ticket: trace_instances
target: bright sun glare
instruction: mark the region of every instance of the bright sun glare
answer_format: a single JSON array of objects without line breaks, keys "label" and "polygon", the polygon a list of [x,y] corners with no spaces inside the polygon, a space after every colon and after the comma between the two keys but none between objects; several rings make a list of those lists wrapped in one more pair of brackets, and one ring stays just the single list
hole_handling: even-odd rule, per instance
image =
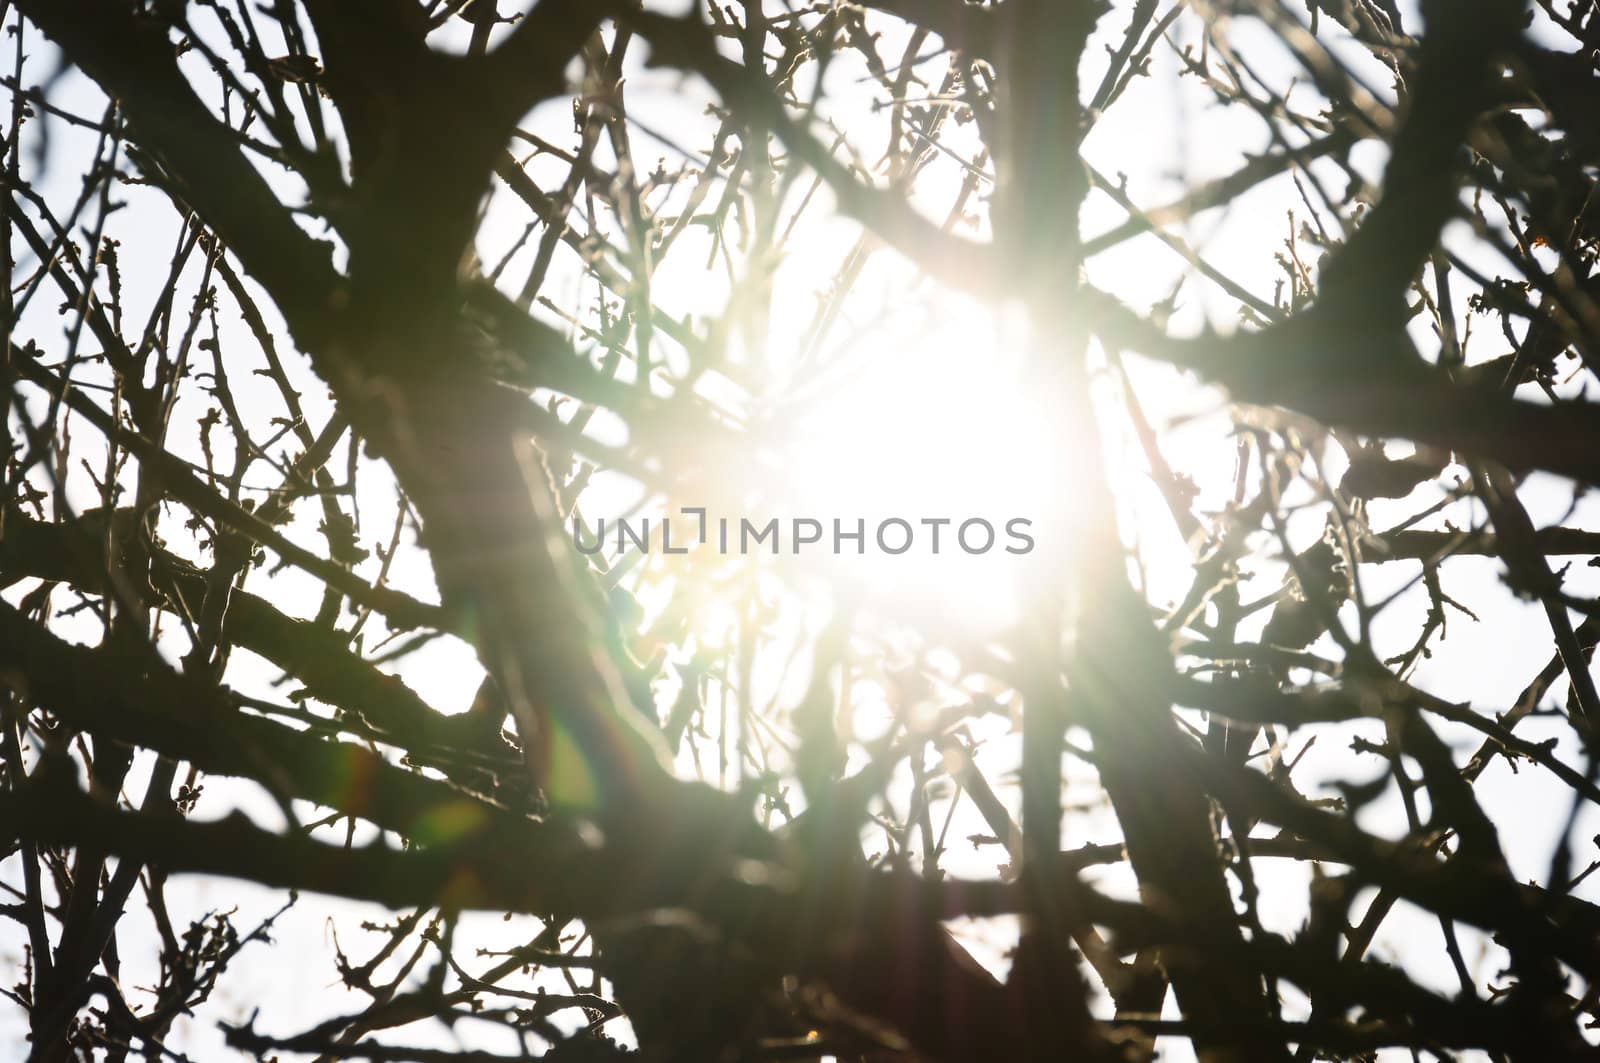
[{"label": "bright sun glare", "polygon": [[818,397],[789,415],[773,457],[784,475],[764,488],[773,511],[818,519],[831,531],[836,520],[846,530],[864,523],[867,539],[858,552],[851,542],[825,543],[823,569],[884,610],[915,610],[927,620],[985,627],[1010,621],[1015,607],[1012,580],[1018,551],[1036,546],[1042,502],[1052,488],[1041,464],[1050,427],[1024,389],[1024,354],[987,315],[972,310],[897,347],[874,350],[843,380],[824,384]]},{"label": "bright sun glare", "polygon": [[[1048,521],[1051,500],[1075,495],[1058,453],[1087,439],[1091,426],[1064,422],[1057,403],[1033,390],[1027,330],[1003,312],[962,299],[940,299],[912,322],[879,308],[893,326],[841,344],[828,361],[780,360],[772,375],[770,402],[751,401],[742,411],[744,444],[733,452],[716,454],[704,479],[667,497],[617,473],[597,475],[579,506],[590,543],[602,517],[608,566],[642,567],[646,578],[633,582],[647,614],[684,610],[703,644],[723,645],[750,589],[745,577],[754,567],[793,595],[849,603],[891,623],[904,622],[933,639],[966,644],[999,636],[1016,623],[1028,581],[1055,577],[1072,547]],[[1218,406],[1214,396],[1194,406],[1198,387],[1173,370],[1138,373],[1138,391],[1151,417]],[[1190,558],[1180,539],[1135,533],[1140,551],[1156,572],[1186,570]],[[1232,459],[1231,443],[1221,438],[1214,454],[1186,453],[1184,468],[1201,473]],[[1165,521],[1149,507],[1163,504],[1153,489],[1124,516],[1125,528]],[[618,520],[637,528],[648,518],[654,553],[619,543]],[[661,521],[673,516],[673,542],[698,547],[687,560],[666,556],[661,550]],[[1146,478],[1143,456],[1130,443],[1107,455]],[[1116,402],[1121,376],[1101,368],[1093,392]],[[741,542],[741,521],[759,530],[776,518],[778,539]],[[684,516],[685,507],[705,508],[706,541],[699,541],[700,520]],[[797,542],[796,521],[808,521],[815,541]]]}]

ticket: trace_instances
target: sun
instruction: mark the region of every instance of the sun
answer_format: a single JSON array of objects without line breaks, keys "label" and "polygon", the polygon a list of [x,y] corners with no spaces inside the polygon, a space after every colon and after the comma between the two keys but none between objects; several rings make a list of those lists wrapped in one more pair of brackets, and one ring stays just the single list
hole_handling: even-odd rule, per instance
[{"label": "sun", "polygon": [[1225,503],[1215,489],[1233,476],[1233,444],[1217,417],[1226,400],[1176,371],[1130,360],[1126,372],[1092,351],[1090,385],[1094,424],[1072,423],[1063,413],[1059,395],[1041,393],[1027,330],[1006,313],[973,300],[932,300],[911,326],[843,347],[828,363],[780,364],[767,399],[747,402],[739,445],[720,450],[691,483],[661,494],[619,473],[597,476],[583,495],[583,548],[602,547],[608,570],[646,599],[645,612],[684,612],[704,630],[726,632],[735,627],[754,572],[788,594],[844,600],[882,620],[919,629],[933,641],[981,642],[1005,634],[1021,620],[1022,602],[1041,579],[1062,579],[1075,550],[1059,512],[1078,504],[1081,470],[1062,451],[1087,448],[1104,456],[1126,544],[1138,554],[1138,574],[1175,588],[1193,560],[1150,476],[1146,455],[1128,423],[1129,390],[1163,437],[1175,426],[1172,466],[1202,482],[1202,502]]},{"label": "sun", "polygon": [[755,425],[769,474],[752,485],[748,504],[756,510],[817,521],[825,532],[804,570],[845,590],[869,608],[968,630],[995,629],[1015,620],[1017,574],[1025,558],[1040,548],[1041,518],[1051,491],[1051,413],[1027,390],[1027,349],[1020,334],[987,308],[953,300],[890,341],[858,346],[836,371],[796,376],[793,389]]}]

